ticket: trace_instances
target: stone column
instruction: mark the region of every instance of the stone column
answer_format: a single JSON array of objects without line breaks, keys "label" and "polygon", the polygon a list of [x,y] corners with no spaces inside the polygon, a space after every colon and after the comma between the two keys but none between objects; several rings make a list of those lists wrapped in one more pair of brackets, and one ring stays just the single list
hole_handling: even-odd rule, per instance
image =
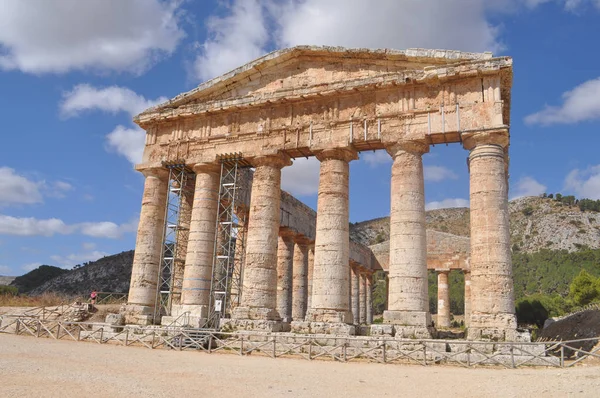
[{"label": "stone column", "polygon": [[196,174],[196,178],[194,195],[184,272],[181,305],[182,303],[182,311],[193,311],[194,316],[201,319],[207,318],[210,299],[210,293],[216,229],[216,220],[218,209],[218,196],[220,167],[215,164],[198,164],[193,167]]},{"label": "stone column", "polygon": [[463,143],[466,149],[470,150],[469,158],[470,180],[470,214],[471,244],[470,261],[472,304],[468,334],[468,339],[515,340],[517,323],[516,324],[511,259],[508,202],[508,189],[504,148],[508,146],[508,131],[495,131],[494,132],[472,133],[464,137]]},{"label": "stone column", "polygon": [[307,320],[311,322],[340,323],[349,323],[353,322],[348,301],[349,277],[348,269],[349,259],[349,214],[348,203],[349,181],[349,162],[357,158],[357,152],[347,149],[324,150],[316,155],[321,163],[318,195],[314,265],[311,309],[307,312]]},{"label": "stone column", "polygon": [[304,320],[306,314],[307,304],[307,283],[308,261],[308,241],[300,237],[295,239],[294,245],[293,264],[293,283],[292,306],[292,319],[300,321]]},{"label": "stone column", "polygon": [[190,175],[186,180],[186,186],[182,187],[180,193],[178,222],[179,226],[177,230],[177,246],[174,261],[174,267],[172,279],[172,299],[171,311],[174,312],[176,306],[181,304],[181,300],[184,274],[185,270],[185,262],[188,244],[194,193],[195,177]]},{"label": "stone column", "polygon": [[373,275],[369,274],[366,278],[366,324],[370,326],[373,322],[373,303],[372,299],[373,287]]},{"label": "stone column", "polygon": [[464,278],[464,324],[467,328],[470,324],[471,306],[471,278],[470,271],[463,270]]},{"label": "stone column", "polygon": [[387,311],[389,308],[389,272],[387,272],[386,271],[385,276],[386,293],[385,302],[384,311]]},{"label": "stone column", "polygon": [[360,276],[359,271],[357,267],[352,267],[352,278],[351,282],[352,300],[352,307],[353,321],[356,325],[360,324]]},{"label": "stone column", "polygon": [[366,322],[367,294],[366,293],[366,275],[363,271],[359,275],[359,324],[365,324]]},{"label": "stone column", "polygon": [[[314,259],[314,244],[308,247],[308,259],[307,282],[307,298],[306,311],[308,312],[312,305],[312,291],[313,281]],[[305,316],[306,318],[306,313]]]},{"label": "stone column", "polygon": [[278,239],[277,256],[277,308],[279,315],[283,322],[291,322],[292,300],[292,293],[294,245],[294,239],[291,231],[282,228]]},{"label": "stone column", "polygon": [[437,315],[437,327],[446,328],[450,328],[450,307],[449,288],[448,281],[449,271],[437,271],[438,283],[438,292]]},{"label": "stone column", "polygon": [[132,273],[128,298],[128,304],[124,312],[126,323],[151,323],[156,299],[159,267],[162,251],[162,244],[164,232],[165,213],[168,189],[168,171],[162,168],[141,170],[145,177],[145,182],[132,269]]},{"label": "stone column", "polygon": [[427,144],[415,141],[398,143],[386,149],[393,159],[391,182],[389,286],[389,299],[388,310],[384,312],[384,322],[395,324],[396,336],[407,337],[428,338],[432,337],[431,318],[428,307],[427,260],[425,217],[424,186],[422,156],[429,148]]},{"label": "stone column", "polygon": [[[252,163],[255,167],[250,204],[246,249],[245,266],[243,272],[243,283],[241,305],[233,311],[232,317],[236,319],[249,320],[266,320],[279,321],[280,317],[276,309],[277,285],[277,246],[280,220],[281,176],[281,168],[291,164],[288,156],[266,156],[253,159]],[[248,327],[254,327],[251,321]]]}]

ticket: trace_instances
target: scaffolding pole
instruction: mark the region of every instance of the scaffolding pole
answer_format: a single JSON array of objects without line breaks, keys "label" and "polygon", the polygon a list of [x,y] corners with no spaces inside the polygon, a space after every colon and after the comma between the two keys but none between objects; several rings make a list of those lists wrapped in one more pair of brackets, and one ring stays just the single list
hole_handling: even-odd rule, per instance
[{"label": "scaffolding pole", "polygon": [[208,328],[218,328],[220,319],[231,317],[232,310],[239,305],[242,289],[242,279],[244,255],[245,251],[246,212],[237,211],[240,206],[239,200],[242,188],[240,182],[242,175],[242,169],[250,167],[249,163],[242,158],[241,154],[228,154],[219,158],[221,165],[221,170],[219,188],[219,204],[215,230],[214,254],[212,269],[211,287],[209,311]]},{"label": "scaffolding pole", "polygon": [[181,162],[162,163],[169,171],[169,178],[161,256],[158,274],[158,280],[154,314],[154,323],[159,323],[162,315],[171,315],[172,305],[180,302],[182,287],[185,258],[189,232],[189,226],[194,188],[195,174]]}]

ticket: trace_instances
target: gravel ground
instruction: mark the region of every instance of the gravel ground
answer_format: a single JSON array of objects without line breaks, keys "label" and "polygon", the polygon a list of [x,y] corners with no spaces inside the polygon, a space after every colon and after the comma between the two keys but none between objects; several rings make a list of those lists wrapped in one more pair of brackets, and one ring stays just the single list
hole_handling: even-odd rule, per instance
[{"label": "gravel ground", "polygon": [[357,363],[339,363],[293,359],[274,359],[262,357],[243,357],[227,354],[209,354],[82,343],[0,334],[0,397],[48,397],[83,396],[106,397],[136,396],[151,397],[195,396],[210,397],[357,397],[441,396],[446,397],[563,397],[567,396],[598,397],[600,389],[600,367],[585,365],[570,369],[519,369],[515,370],[487,368],[468,369],[446,366],[418,366]]}]

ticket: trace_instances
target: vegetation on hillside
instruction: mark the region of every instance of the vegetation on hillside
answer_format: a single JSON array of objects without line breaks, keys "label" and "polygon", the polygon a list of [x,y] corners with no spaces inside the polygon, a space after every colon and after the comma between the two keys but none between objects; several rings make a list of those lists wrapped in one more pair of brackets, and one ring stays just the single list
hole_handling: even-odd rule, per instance
[{"label": "vegetation on hillside", "polygon": [[41,266],[25,274],[14,279],[10,285],[16,287],[19,291],[19,293],[27,293],[48,281],[58,276],[69,272],[66,270],[58,267],[47,265],[41,265]]}]

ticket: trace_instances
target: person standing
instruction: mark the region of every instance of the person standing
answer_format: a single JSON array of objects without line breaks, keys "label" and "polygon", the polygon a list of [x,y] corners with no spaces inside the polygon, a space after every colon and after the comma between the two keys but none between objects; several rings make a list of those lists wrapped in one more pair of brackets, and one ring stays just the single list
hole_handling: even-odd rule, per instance
[{"label": "person standing", "polygon": [[91,304],[94,305],[95,305],[97,296],[97,293],[95,289],[91,292],[90,296]]}]

